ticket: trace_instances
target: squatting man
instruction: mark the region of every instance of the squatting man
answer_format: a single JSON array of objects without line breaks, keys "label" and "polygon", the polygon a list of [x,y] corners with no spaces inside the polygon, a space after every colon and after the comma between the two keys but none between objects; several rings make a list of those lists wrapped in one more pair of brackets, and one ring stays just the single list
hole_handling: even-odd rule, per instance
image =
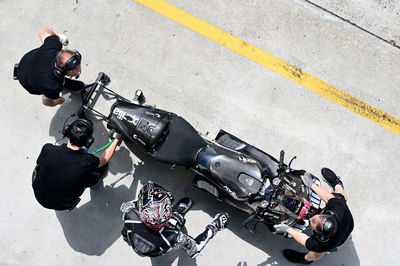
[{"label": "squatting man", "polygon": [[310,225],[313,230],[313,234],[309,236],[285,224],[275,225],[276,233],[281,234],[288,233],[299,243],[308,249],[309,253],[304,253],[288,249],[283,250],[284,255],[290,262],[305,264],[309,264],[316,260],[320,259],[328,252],[336,251],[336,248],[344,243],[354,228],[354,223],[352,215],[346,203],[347,199],[343,184],[339,177],[331,170],[325,167],[321,171],[322,175],[329,185],[335,190],[332,194],[326,189],[316,185],[311,175],[307,172],[301,177],[305,185],[310,188],[327,204],[320,214],[315,215],[310,218]]}]

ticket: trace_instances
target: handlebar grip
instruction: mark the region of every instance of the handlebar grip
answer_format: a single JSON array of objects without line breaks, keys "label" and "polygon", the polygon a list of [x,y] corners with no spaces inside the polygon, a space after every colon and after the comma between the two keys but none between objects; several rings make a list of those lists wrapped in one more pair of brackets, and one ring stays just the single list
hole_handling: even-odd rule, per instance
[{"label": "handlebar grip", "polygon": [[279,165],[283,165],[284,159],[284,150],[281,150],[280,153]]}]

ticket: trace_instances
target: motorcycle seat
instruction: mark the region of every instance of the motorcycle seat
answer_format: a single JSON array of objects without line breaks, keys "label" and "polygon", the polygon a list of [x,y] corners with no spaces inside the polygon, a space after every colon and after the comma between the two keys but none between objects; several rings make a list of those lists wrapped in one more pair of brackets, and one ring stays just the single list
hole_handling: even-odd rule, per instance
[{"label": "motorcycle seat", "polygon": [[267,174],[271,177],[277,176],[278,162],[275,158],[272,157],[251,145],[234,136],[227,132],[220,130],[215,140],[221,145],[242,153],[247,155],[255,159],[261,164],[263,172]]},{"label": "motorcycle seat", "polygon": [[168,132],[166,137],[164,141],[156,150],[153,155],[157,160],[171,164],[181,165],[186,167],[190,167],[196,165],[196,156],[199,150],[207,145],[203,139],[193,127],[183,118],[176,115],[171,116],[172,119],[168,126]]}]

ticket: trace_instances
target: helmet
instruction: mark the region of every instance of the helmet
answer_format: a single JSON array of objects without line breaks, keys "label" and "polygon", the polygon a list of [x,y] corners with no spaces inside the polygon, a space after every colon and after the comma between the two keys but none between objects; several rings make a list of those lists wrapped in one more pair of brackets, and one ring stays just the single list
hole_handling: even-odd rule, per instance
[{"label": "helmet", "polygon": [[141,188],[138,197],[137,204],[140,218],[142,222],[146,224],[147,227],[154,229],[158,229],[164,227],[172,215],[172,197],[171,193],[167,191],[159,185],[151,182],[149,182]]},{"label": "helmet", "polygon": [[326,241],[332,237],[336,234],[338,228],[338,224],[337,217],[336,213],[330,210],[326,211],[325,211],[320,215],[322,218],[322,226],[316,230],[321,241]]}]

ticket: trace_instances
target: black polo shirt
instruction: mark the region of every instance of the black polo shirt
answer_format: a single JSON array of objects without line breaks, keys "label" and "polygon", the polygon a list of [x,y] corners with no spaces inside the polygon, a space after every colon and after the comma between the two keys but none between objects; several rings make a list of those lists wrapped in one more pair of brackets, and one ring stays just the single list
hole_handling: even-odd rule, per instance
[{"label": "black polo shirt", "polygon": [[40,47],[33,50],[24,55],[19,64],[18,69],[18,78],[21,85],[31,94],[41,95],[42,94],[51,99],[55,99],[59,98],[59,94],[63,88],[63,78],[57,78],[54,74],[55,62],[57,53],[62,49],[62,45],[57,35],[52,35],[45,38],[44,43]]},{"label": "black polo shirt", "polygon": [[36,198],[41,205],[49,209],[64,210],[71,208],[75,205],[83,193],[85,188],[94,185],[99,181],[100,177],[92,174],[98,167],[100,162],[99,158],[91,154],[86,153],[81,150],[72,150],[65,145],[57,146],[50,144],[45,144],[42,149],[37,161],[37,173],[32,185]]},{"label": "black polo shirt", "polygon": [[343,244],[346,240],[352,231],[354,227],[354,223],[352,215],[346,203],[345,199],[341,196],[335,195],[335,197],[329,200],[326,205],[325,210],[331,210],[337,214],[338,224],[338,228],[336,233],[333,237],[326,241],[321,241],[317,236],[313,235],[306,241],[306,248],[311,251],[319,252],[320,253],[329,251]]}]

